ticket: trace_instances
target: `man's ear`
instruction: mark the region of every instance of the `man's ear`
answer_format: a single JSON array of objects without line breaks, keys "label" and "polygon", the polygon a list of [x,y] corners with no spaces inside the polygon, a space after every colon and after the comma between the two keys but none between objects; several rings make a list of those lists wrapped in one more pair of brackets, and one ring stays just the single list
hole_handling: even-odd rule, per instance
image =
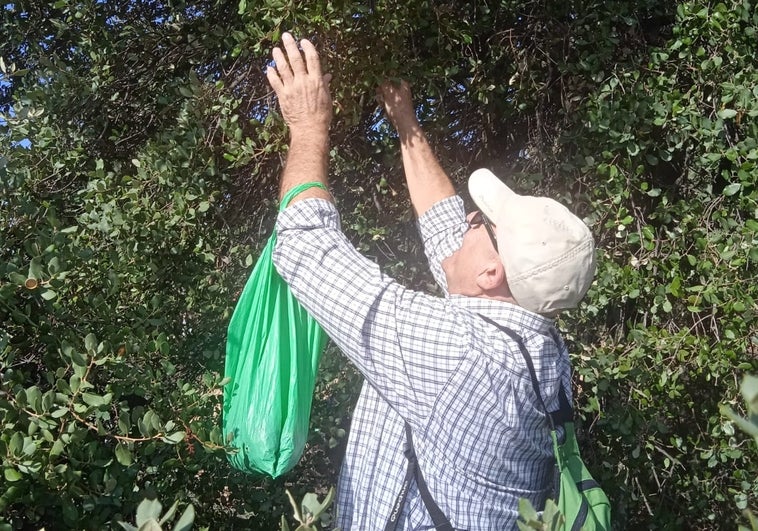
[{"label": "man's ear", "polygon": [[502,263],[499,259],[492,259],[487,261],[477,277],[477,284],[482,291],[486,293],[500,290],[506,283],[506,279],[504,267]]}]

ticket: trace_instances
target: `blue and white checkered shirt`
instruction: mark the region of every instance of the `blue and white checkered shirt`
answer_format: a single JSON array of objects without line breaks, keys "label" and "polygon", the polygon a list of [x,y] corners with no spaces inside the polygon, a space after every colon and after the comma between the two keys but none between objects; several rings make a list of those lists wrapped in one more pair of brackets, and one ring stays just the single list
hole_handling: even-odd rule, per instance
[{"label": "blue and white checkered shirt", "polygon": [[[483,314],[520,334],[532,356],[545,403],[550,410],[557,409],[560,383],[571,392],[569,355],[556,334],[552,320],[505,302],[454,295],[439,297],[406,288],[383,273],[376,264],[359,254],[341,231],[336,206],[321,199],[303,199],[280,212],[277,223],[278,241],[273,258],[277,268],[303,306],[317,319],[334,342],[366,377],[352,420],[346,454],[338,482],[337,523],[343,531],[383,530],[406,473],[404,420],[411,424],[418,462],[435,501],[457,529],[473,531],[515,529],[518,501],[522,496],[541,508],[553,482],[554,460],[548,426],[531,387],[529,374],[516,342],[477,315]],[[460,247],[466,226],[463,201],[457,196],[436,203],[418,222],[433,276],[445,290],[446,284],[440,262]],[[413,481],[397,529],[424,530],[435,528]]]}]

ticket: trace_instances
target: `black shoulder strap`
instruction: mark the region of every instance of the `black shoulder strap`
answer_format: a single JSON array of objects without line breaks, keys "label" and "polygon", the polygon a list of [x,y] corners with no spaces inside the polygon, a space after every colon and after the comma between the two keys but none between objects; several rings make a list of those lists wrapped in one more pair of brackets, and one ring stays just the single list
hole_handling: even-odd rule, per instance
[{"label": "black shoulder strap", "polygon": [[505,333],[517,343],[522,354],[530,374],[532,387],[537,397],[539,405],[546,416],[551,430],[555,430],[557,426],[563,426],[564,423],[573,421],[573,409],[568,400],[567,394],[562,382],[560,383],[559,396],[559,409],[551,412],[548,411],[541,395],[539,384],[531,357],[523,342],[523,338],[514,331],[497,323],[493,320],[479,313],[481,318],[491,324]]},{"label": "black shoulder strap", "polygon": [[435,526],[435,529],[439,531],[455,531],[451,523],[436,503],[429,490],[419,466],[413,445],[412,438],[411,426],[405,422],[406,445],[404,454],[408,462],[408,466],[403,484],[394,504],[388,521],[385,527],[385,531],[395,531],[397,527],[400,514],[410,486],[411,480],[415,478],[420,495]]}]

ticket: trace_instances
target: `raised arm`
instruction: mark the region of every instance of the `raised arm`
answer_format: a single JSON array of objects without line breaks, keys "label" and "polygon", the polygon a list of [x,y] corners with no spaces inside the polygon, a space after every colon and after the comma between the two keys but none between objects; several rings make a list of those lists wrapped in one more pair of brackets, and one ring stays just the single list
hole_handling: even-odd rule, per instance
[{"label": "raised arm", "polygon": [[[318,53],[312,43],[305,39],[298,44],[289,33],[283,33],[282,40],[287,56],[277,46],[272,53],[275,64],[267,69],[267,77],[278,98],[284,120],[289,127],[290,141],[288,156],[281,178],[279,200],[292,188],[302,183],[316,181],[327,186],[329,139],[329,128],[332,116],[332,102],[329,90],[330,74],[322,75]],[[330,194],[319,188],[309,188],[293,198],[290,204],[305,198],[316,197],[332,200]]]},{"label": "raised arm", "polygon": [[389,119],[399,134],[403,164],[412,204],[417,216],[421,216],[433,205],[439,201],[456,194],[454,187],[434,154],[416,117],[409,84],[403,81],[398,85],[386,80],[377,90],[377,98],[383,105]]}]

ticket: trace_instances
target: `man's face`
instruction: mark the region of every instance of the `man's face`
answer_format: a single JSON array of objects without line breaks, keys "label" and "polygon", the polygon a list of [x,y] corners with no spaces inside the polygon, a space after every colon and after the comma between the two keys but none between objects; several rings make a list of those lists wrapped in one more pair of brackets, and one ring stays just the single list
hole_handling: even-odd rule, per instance
[{"label": "man's face", "polygon": [[472,296],[478,296],[482,294],[481,288],[477,282],[477,278],[489,263],[493,260],[500,261],[497,251],[497,242],[495,238],[494,228],[479,211],[474,211],[467,216],[468,228],[464,234],[461,247],[454,253],[441,262],[442,268],[445,273],[448,286],[448,293]]}]

